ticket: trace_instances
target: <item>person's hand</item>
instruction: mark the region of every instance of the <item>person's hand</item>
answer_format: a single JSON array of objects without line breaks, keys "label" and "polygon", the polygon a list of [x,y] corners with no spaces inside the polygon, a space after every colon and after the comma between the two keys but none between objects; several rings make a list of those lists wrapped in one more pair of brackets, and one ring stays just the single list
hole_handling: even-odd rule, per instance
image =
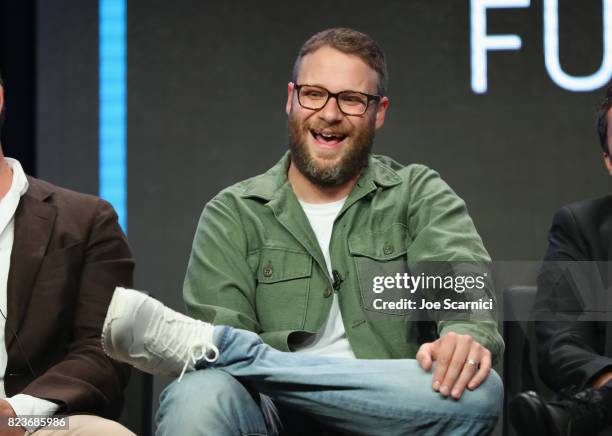
[{"label": "person's hand", "polygon": [[422,368],[427,371],[431,370],[434,360],[436,364],[431,387],[445,397],[450,395],[456,399],[460,398],[466,387],[471,390],[476,389],[487,377],[491,370],[492,364],[492,356],[490,351],[481,345],[470,336],[449,332],[433,342],[422,344],[417,353],[416,358]]},{"label": "person's hand", "polygon": [[593,383],[593,387],[597,389],[601,389],[604,385],[612,380],[612,372],[604,372],[604,373],[597,377]]},{"label": "person's hand", "polygon": [[10,403],[3,399],[0,399],[0,436],[24,436],[26,429],[20,426],[16,427],[9,427],[7,424],[7,418],[14,418],[18,416],[16,414]]}]

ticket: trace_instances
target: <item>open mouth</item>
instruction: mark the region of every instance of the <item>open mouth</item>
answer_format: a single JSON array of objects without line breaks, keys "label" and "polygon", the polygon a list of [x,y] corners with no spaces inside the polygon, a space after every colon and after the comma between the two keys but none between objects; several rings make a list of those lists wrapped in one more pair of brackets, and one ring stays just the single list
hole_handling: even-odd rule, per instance
[{"label": "open mouth", "polygon": [[343,141],[347,136],[341,133],[337,132],[319,130],[311,129],[310,132],[316,141],[325,145],[332,146],[336,145]]}]

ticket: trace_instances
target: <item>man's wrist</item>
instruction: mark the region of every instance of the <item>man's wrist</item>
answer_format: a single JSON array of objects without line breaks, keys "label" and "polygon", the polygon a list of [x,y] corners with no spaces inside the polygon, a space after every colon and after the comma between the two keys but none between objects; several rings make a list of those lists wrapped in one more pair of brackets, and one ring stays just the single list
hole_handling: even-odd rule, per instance
[{"label": "man's wrist", "polygon": [[601,388],[605,385],[612,383],[612,371],[608,371],[603,373],[596,377],[592,384],[596,389],[600,389]]},{"label": "man's wrist", "polygon": [[12,406],[9,402],[4,399],[0,399],[0,416],[9,417],[13,417],[17,416]]},{"label": "man's wrist", "polygon": [[25,425],[24,428],[31,433],[33,433],[41,427],[41,422],[44,422],[44,418],[53,416],[59,409],[61,406],[53,402],[29,395],[25,394],[18,394],[5,400],[10,406],[14,412],[18,417],[33,417],[37,419],[31,420],[31,424]]}]

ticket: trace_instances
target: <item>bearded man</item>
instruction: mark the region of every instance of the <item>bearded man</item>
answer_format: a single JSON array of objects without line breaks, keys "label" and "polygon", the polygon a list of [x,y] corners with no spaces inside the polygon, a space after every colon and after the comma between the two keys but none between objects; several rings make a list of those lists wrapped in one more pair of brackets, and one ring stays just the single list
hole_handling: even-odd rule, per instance
[{"label": "bearded man", "polygon": [[[433,170],[421,165],[402,166],[388,157],[371,155],[375,131],[383,126],[390,99],[386,95],[387,71],[383,50],[367,35],[350,29],[336,28],[315,34],[301,47],[287,91],[286,112],[288,116],[289,150],[267,173],[241,182],[222,191],[206,205],[198,225],[184,285],[184,298],[190,316],[217,325],[227,325],[254,332],[269,346],[295,355],[296,375],[317,360],[333,358],[338,392],[347,394],[337,408],[316,399],[331,391],[327,374],[325,388],[317,384],[325,375],[315,373],[306,381],[283,383],[281,399],[302,398],[305,389],[313,393],[297,407],[284,407],[288,402],[273,402],[254,385],[219,369],[192,371],[163,391],[158,418],[159,434],[323,434],[349,431],[361,434],[412,434],[419,432],[464,434],[485,433],[494,428],[503,394],[499,377],[490,369],[504,349],[494,317],[474,321],[441,319],[418,323],[408,310],[373,316],[367,303],[373,276],[404,274],[412,262],[441,261],[490,262],[488,255],[463,202]],[[379,380],[394,377],[394,366],[384,367],[385,359],[413,359],[406,374],[395,374],[402,396],[384,389]],[[376,368],[365,377],[352,371],[356,359],[366,359],[362,367]],[[347,388],[358,377],[368,388]],[[352,422],[347,409],[356,417],[371,417]],[[300,367],[300,352],[307,363]],[[372,404],[385,405],[374,412]]]}]

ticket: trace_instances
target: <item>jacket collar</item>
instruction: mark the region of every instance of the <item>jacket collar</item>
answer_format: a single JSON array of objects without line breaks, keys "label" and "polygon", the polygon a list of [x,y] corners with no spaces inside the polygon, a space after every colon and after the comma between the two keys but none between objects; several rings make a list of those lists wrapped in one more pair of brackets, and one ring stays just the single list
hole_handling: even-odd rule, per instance
[{"label": "jacket collar", "polygon": [[24,196],[28,196],[37,201],[44,202],[54,194],[53,190],[46,184],[39,181],[31,177],[26,175],[28,183],[28,189]]},{"label": "jacket collar", "polygon": [[[267,201],[271,201],[283,192],[284,185],[288,183],[287,174],[290,162],[290,156],[288,150],[277,163],[265,173],[251,180],[249,185],[242,194],[241,197],[246,198],[257,198]],[[374,185],[387,188],[400,184],[402,180],[400,176],[391,168],[384,163],[378,155],[370,155],[368,167],[356,184],[356,188],[362,188],[371,187]]]}]

